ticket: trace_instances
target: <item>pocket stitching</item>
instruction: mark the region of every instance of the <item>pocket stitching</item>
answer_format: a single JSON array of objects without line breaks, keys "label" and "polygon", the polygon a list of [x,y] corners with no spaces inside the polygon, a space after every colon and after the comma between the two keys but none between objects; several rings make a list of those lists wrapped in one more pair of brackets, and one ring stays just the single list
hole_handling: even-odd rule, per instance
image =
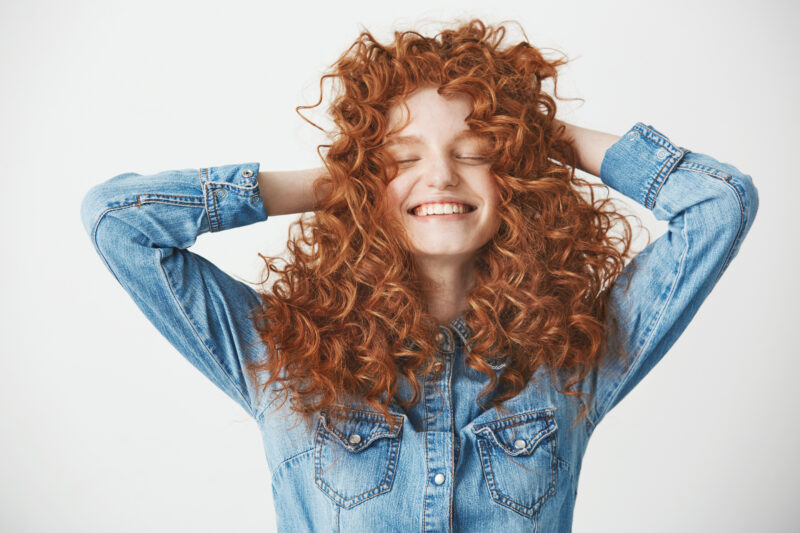
[{"label": "pocket stitching", "polygon": [[[478,429],[472,428],[476,434],[491,435],[485,439],[490,438],[495,441],[500,448],[510,456],[530,455],[543,439],[556,432],[556,428],[551,410],[546,411],[540,411],[509,417],[509,419],[516,418],[534,413],[538,414],[542,412],[542,416],[533,416],[524,419],[516,424],[499,424],[499,422],[506,422],[507,418],[478,425]],[[532,437],[525,448],[521,449],[511,449],[499,439],[495,432],[496,430],[503,429],[512,425],[519,425],[528,423],[541,419],[546,419],[547,426]]]},{"label": "pocket stitching", "polygon": [[[329,433],[336,437],[337,441],[347,449],[355,453],[359,453],[369,447],[372,443],[381,438],[387,437],[394,438],[399,436],[402,425],[398,423],[393,431],[387,422],[380,422],[384,418],[374,416],[365,411],[359,410],[346,411],[345,413],[348,419],[371,423],[375,427],[384,427],[389,428],[382,432],[373,432],[365,439],[357,444],[350,443],[346,436],[337,428],[335,424],[329,422],[324,413],[321,417],[321,423]],[[360,413],[354,416],[350,414],[355,412]]]},{"label": "pocket stitching", "polygon": [[[535,516],[544,502],[554,494],[557,484],[557,434],[553,409],[536,410],[477,425],[472,428],[478,439],[478,444],[486,483],[493,501],[529,518]],[[552,437],[549,450],[545,450],[551,455],[550,465],[551,469],[550,483],[547,491],[528,507],[523,505],[500,492],[495,481],[496,476],[490,453],[493,440],[503,453],[515,457],[519,456],[530,447],[530,452],[523,455],[530,456],[544,442],[547,437]],[[500,443],[499,439],[494,433],[494,429],[502,429],[509,426],[520,418],[524,419],[516,425],[532,422],[544,418],[548,427],[538,433],[534,445],[529,444],[528,448],[512,452]]]},{"label": "pocket stitching", "polygon": [[[377,486],[349,498],[346,498],[322,478],[320,472],[322,471],[321,460],[322,449],[326,442],[335,442],[338,446],[342,444],[338,435],[329,429],[323,414],[318,423],[315,438],[315,483],[320,490],[339,506],[348,509],[376,496],[391,490],[395,476],[399,452],[400,440],[399,436],[402,426],[398,424],[398,429],[382,433],[369,439],[369,443],[385,437],[390,439],[386,462],[386,467],[383,478]],[[371,414],[358,410],[353,410],[345,413],[350,418],[355,418],[362,421],[373,422],[380,424],[383,419],[379,414],[377,419]],[[351,453],[359,453],[366,448],[366,444],[359,450],[353,450],[351,445],[343,448]],[[350,417],[350,412],[359,412],[363,414],[359,417]]]}]

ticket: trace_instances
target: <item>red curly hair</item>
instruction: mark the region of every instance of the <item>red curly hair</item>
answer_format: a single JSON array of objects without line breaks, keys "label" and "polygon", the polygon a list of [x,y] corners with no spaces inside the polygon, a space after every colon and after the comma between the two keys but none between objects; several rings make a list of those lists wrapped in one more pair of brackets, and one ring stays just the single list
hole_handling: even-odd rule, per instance
[{"label": "red curly hair", "polygon": [[[325,78],[338,83],[339,90],[329,109],[336,128],[331,144],[317,147],[328,173],[314,184],[320,202],[295,222],[287,246],[292,260],[262,257],[265,262],[261,307],[254,310],[253,320],[267,351],[266,360],[248,369],[269,374],[263,389],[280,382],[284,400],[309,424],[310,414],[326,407],[346,405],[348,398],[360,398],[390,420],[389,403],[407,407],[421,401],[418,376],[435,370],[437,319],[427,311],[424,282],[419,278],[403,227],[389,215],[385,187],[398,171],[396,162],[385,148],[389,109],[423,86],[437,86],[441,95],[461,94],[469,96],[474,106],[466,124],[489,142],[492,174],[498,183],[501,224],[495,236],[480,249],[474,265],[476,283],[467,295],[469,308],[464,317],[473,333],[465,364],[491,378],[478,400],[493,392],[491,406],[502,410],[502,403],[520,393],[539,366],[547,365],[552,377],[565,369],[569,378],[562,393],[579,397],[582,418],[589,409],[580,397],[588,392],[566,390],[580,382],[603,357],[614,319],[607,291],[624,270],[632,239],[630,223],[616,210],[607,194],[595,201],[594,186],[609,190],[604,184],[591,184],[575,175],[577,155],[562,126],[555,123],[556,102],[542,87],[551,78],[556,98],[557,69],[566,59],[548,60],[526,40],[505,46],[505,25],[489,26],[477,19],[428,37],[413,31],[395,32],[394,42],[383,46],[366,30],[320,80],[320,100],[312,106],[299,106],[297,110],[320,106]],[[410,399],[396,398],[398,374],[407,377],[415,393]],[[265,288],[271,272],[279,276],[269,291]],[[499,379],[491,364],[505,364]],[[621,236],[614,236],[615,223],[621,224]],[[588,200],[579,189],[588,188]]]}]

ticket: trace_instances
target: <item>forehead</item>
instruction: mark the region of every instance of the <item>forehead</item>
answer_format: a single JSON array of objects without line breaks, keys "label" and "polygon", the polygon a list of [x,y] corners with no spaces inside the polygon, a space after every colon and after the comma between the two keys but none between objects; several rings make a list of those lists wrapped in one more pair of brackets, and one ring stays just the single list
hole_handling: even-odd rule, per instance
[{"label": "forehead", "polygon": [[472,100],[465,94],[450,94],[445,96],[441,95],[435,87],[424,87],[413,92],[404,99],[391,105],[388,114],[388,119],[391,126],[396,127],[410,119],[413,122],[439,122],[443,121],[462,123],[472,110]]}]

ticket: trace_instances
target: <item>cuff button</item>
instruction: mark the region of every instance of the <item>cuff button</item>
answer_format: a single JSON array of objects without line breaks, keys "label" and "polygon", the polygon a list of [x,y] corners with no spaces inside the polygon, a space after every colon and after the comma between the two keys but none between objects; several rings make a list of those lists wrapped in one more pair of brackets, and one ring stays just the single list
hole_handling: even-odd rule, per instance
[{"label": "cuff button", "polygon": [[252,176],[253,175],[253,171],[249,169],[246,169],[242,171],[242,174],[243,176],[248,178]]},{"label": "cuff button", "polygon": [[656,153],[657,158],[661,160],[665,159],[668,155],[668,154],[667,150],[663,148],[659,148]]}]

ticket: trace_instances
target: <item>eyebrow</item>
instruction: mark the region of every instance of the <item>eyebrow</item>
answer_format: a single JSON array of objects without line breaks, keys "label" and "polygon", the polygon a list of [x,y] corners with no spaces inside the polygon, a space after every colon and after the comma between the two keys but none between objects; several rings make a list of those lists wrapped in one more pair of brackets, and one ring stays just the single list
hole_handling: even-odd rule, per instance
[{"label": "eyebrow", "polygon": [[[386,146],[396,144],[400,145],[423,144],[423,141],[421,137],[414,135],[407,135],[403,136],[391,136],[386,142]],[[464,130],[455,136],[454,141],[459,141],[468,138],[479,138],[479,135],[471,130]]]}]

